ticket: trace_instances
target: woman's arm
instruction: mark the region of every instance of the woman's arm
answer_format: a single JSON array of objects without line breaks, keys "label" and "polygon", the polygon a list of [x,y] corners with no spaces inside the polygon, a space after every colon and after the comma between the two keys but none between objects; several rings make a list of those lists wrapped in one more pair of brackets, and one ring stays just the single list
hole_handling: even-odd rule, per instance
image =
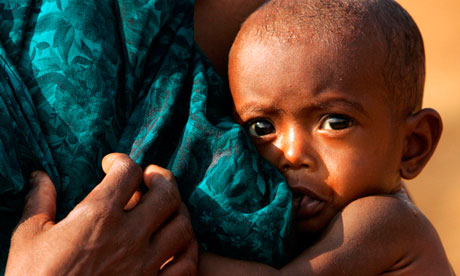
[{"label": "woman's arm", "polygon": [[266,1],[264,0],[197,0],[195,4],[195,14],[194,19],[195,35],[195,39],[199,45],[215,67],[217,72],[226,80],[227,74],[228,54],[235,37],[238,32],[243,21],[254,11]]}]

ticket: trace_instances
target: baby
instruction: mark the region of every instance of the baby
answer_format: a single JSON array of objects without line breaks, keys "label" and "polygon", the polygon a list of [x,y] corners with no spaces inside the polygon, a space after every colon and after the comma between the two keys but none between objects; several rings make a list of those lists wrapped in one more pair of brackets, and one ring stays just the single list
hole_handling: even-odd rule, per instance
[{"label": "baby", "polygon": [[232,47],[229,62],[229,79],[236,120],[246,128],[260,154],[273,164],[285,177],[293,193],[294,220],[291,262],[279,270],[257,263],[232,260],[204,253],[200,265],[200,275],[449,275],[453,274],[438,236],[432,225],[410,201],[404,191],[402,179],[411,179],[418,175],[434,151],[442,130],[441,118],[434,109],[421,109],[425,74],[425,58],[422,38],[416,25],[404,9],[392,0],[273,0],[263,6],[249,17],[243,25]]}]

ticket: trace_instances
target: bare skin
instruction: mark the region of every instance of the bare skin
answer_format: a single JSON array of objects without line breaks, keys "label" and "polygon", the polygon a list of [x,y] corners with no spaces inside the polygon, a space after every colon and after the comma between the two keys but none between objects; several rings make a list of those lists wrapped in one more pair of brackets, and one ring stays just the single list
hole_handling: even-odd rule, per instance
[{"label": "bare skin", "polygon": [[259,153],[282,172],[293,192],[294,200],[294,235],[300,254],[279,271],[261,264],[231,260],[203,253],[200,263],[199,275],[435,275],[452,275],[451,270],[442,245],[433,227],[423,215],[402,193],[401,178],[413,178],[421,171],[432,154],[440,137],[442,126],[439,114],[431,109],[424,109],[412,114],[394,116],[390,103],[384,96],[387,92],[380,73],[384,55],[379,49],[384,49],[364,38],[332,47],[313,41],[308,42],[253,39],[243,31],[258,22],[249,21],[238,35],[230,53],[229,79],[237,121],[247,128]]},{"label": "bare skin", "polygon": [[239,30],[240,26],[249,15],[265,2],[265,0],[253,0],[249,1],[243,0],[197,0],[195,4],[195,14],[194,19],[195,35],[195,39],[198,44],[212,63],[217,72],[225,79],[227,78],[228,55],[233,41]]},{"label": "bare skin", "polygon": [[[112,154],[105,157],[102,166],[107,175],[97,187],[60,222],[54,223],[56,208],[56,194],[53,183],[44,172],[34,172],[32,179],[33,187],[28,195],[22,219],[13,235],[6,271],[6,275],[160,275],[195,275],[198,250],[186,209],[182,204],[174,179],[170,172],[152,165],[143,173],[139,166],[123,154]],[[130,212],[124,208],[143,179],[150,187],[149,191],[135,202],[131,199]],[[160,271],[160,266],[173,256],[177,257]],[[154,209],[155,215],[151,216]]]}]

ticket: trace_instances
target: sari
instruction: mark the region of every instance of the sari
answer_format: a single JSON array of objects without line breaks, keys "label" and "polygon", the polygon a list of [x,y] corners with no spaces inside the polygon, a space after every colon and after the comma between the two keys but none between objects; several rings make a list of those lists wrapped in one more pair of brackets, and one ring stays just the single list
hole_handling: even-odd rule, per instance
[{"label": "sari", "polygon": [[258,155],[244,129],[231,119],[232,102],[226,85],[214,70],[193,39],[193,1],[139,0],[44,0],[40,1],[0,0],[0,263],[4,270],[12,231],[20,218],[28,188],[28,175],[37,168],[46,171],[55,185],[57,193],[57,221],[63,218],[105,177],[100,164],[103,157],[110,152],[124,152],[144,168],[147,164],[154,164],[170,169],[176,178],[182,198],[189,209],[193,226],[198,240],[205,249],[225,256],[258,261],[274,265],[279,264],[285,257],[284,245],[289,231],[291,208],[291,194],[286,182],[279,172]]}]

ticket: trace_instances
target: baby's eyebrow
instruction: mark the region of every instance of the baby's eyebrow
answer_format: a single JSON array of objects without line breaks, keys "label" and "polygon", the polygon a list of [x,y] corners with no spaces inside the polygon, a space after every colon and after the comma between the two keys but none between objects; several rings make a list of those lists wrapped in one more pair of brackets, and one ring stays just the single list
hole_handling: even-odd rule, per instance
[{"label": "baby's eyebrow", "polygon": [[326,109],[334,106],[341,105],[356,110],[361,113],[368,117],[370,117],[370,115],[360,103],[343,98],[335,98],[331,99],[326,100],[328,101],[320,102],[317,106],[321,109]]},{"label": "baby's eyebrow", "polygon": [[283,113],[283,110],[282,109],[271,106],[268,108],[265,106],[260,106],[252,104],[250,105],[245,105],[239,108],[239,112],[242,113],[250,113],[248,114],[255,113],[274,114],[278,114]]}]

